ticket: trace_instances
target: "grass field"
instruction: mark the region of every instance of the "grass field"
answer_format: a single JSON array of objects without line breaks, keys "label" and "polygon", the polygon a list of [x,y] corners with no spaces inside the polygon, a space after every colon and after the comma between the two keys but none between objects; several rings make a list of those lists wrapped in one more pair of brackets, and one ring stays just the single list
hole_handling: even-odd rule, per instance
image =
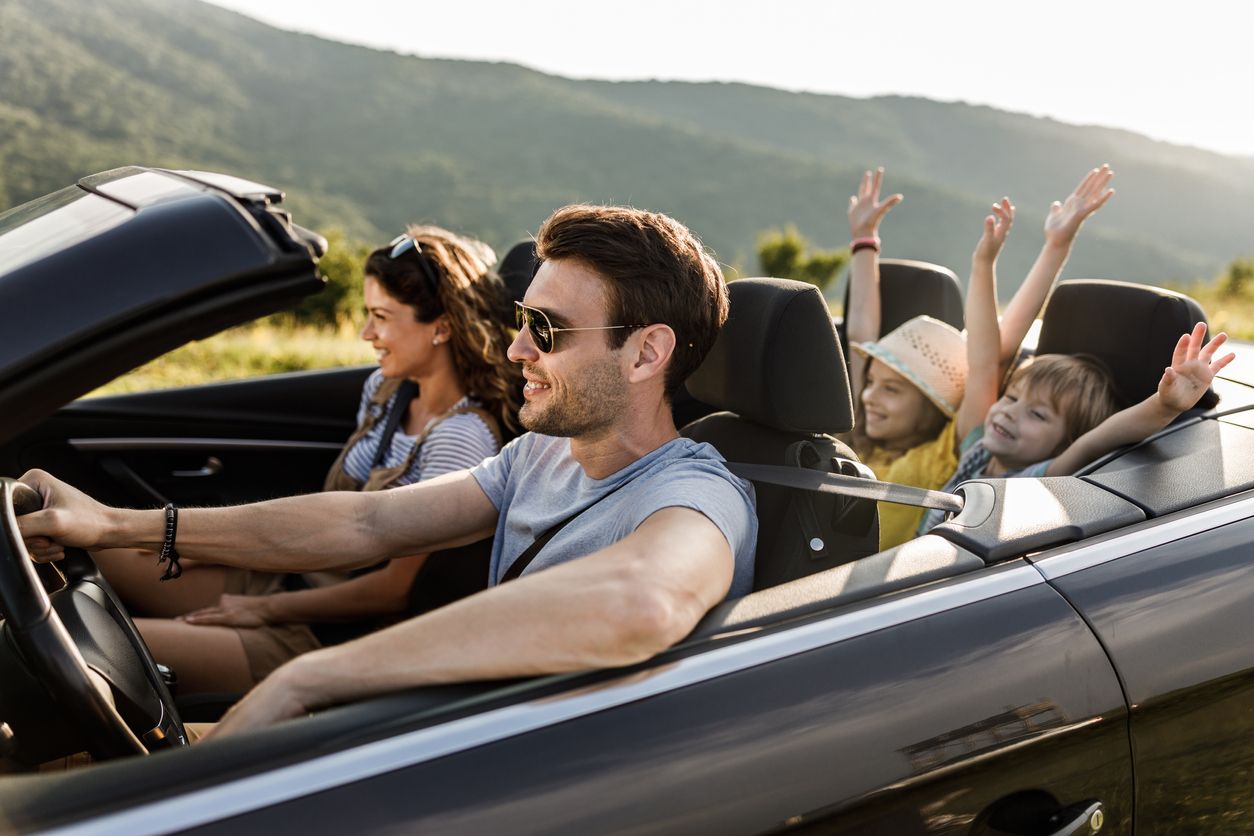
[{"label": "grass field", "polygon": [[1225,293],[1213,284],[1204,284],[1173,288],[1190,296],[1198,301],[1206,313],[1211,333],[1226,331],[1231,338],[1244,341],[1254,341],[1254,294],[1249,293],[1235,294]]},{"label": "grass field", "polygon": [[369,344],[361,340],[355,327],[347,325],[338,329],[261,322],[230,329],[209,339],[188,344],[132,371],[91,394],[96,395],[117,394],[255,376],[273,373],[370,363],[375,359]]}]

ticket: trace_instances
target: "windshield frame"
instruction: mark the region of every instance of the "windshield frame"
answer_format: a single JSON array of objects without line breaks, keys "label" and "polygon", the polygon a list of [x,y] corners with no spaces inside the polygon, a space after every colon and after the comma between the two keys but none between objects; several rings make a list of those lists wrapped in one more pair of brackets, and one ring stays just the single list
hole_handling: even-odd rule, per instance
[{"label": "windshield frame", "polygon": [[75,186],[70,186],[0,213],[0,277],[96,236],[122,224],[134,215],[134,210],[113,200]]}]

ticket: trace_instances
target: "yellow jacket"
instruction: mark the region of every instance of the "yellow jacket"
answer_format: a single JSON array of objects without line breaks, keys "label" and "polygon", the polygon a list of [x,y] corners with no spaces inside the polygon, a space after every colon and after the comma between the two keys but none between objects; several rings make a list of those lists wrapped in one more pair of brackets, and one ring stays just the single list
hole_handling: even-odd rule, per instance
[{"label": "yellow jacket", "polygon": [[[939,490],[955,473],[958,463],[956,448],[956,424],[951,420],[933,440],[918,445],[902,453],[876,448],[864,460],[879,480],[933,490]],[[884,550],[913,539],[925,509],[880,501],[879,505],[880,549]]]}]

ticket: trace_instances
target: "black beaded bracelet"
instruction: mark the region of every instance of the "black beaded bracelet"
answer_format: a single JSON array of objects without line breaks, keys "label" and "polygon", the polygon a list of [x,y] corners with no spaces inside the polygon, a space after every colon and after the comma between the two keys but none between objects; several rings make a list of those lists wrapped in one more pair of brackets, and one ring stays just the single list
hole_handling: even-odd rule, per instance
[{"label": "black beaded bracelet", "polygon": [[178,510],[172,501],[164,506],[166,520],[164,541],[158,559],[158,565],[169,562],[166,570],[160,578],[161,582],[181,577],[182,569],[180,563],[180,557],[174,546],[177,532]]}]

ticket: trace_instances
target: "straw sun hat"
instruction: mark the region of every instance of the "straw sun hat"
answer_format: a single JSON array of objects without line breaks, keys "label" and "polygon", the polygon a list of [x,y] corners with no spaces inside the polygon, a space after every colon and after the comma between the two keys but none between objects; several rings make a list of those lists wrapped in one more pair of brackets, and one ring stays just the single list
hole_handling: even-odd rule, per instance
[{"label": "straw sun hat", "polygon": [[929,316],[918,316],[904,323],[876,342],[854,343],[853,349],[886,365],[913,384],[948,417],[953,417],[963,397],[968,368],[964,335],[950,325]]}]

